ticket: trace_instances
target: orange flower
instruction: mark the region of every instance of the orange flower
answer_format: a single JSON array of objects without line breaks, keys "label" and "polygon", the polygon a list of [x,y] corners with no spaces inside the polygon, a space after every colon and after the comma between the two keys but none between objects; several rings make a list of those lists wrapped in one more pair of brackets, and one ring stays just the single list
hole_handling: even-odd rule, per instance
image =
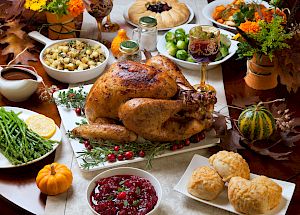
[{"label": "orange flower", "polygon": [[82,13],[84,9],[84,5],[82,1],[83,0],[70,0],[68,3],[68,10],[73,17],[76,17]]},{"label": "orange flower", "polygon": [[245,22],[240,24],[239,28],[245,32],[248,33],[257,33],[260,29],[259,24],[256,22],[247,21]]}]

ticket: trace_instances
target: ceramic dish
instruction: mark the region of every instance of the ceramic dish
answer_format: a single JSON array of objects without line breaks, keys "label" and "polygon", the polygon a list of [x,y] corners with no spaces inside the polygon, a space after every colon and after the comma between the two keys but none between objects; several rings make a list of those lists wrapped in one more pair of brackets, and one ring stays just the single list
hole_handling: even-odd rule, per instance
[{"label": "ceramic dish", "polygon": [[[218,26],[223,28],[228,29],[235,30],[235,27],[230,26],[223,24],[222,24],[218,22],[212,18],[212,13],[213,13],[215,8],[220,5],[225,5],[229,4],[233,2],[233,0],[215,0],[205,6],[202,10],[203,15],[204,17],[212,22]],[[267,2],[263,1],[260,3],[269,8],[270,6]],[[254,2],[251,0],[247,0],[244,2],[249,3]]]},{"label": "ceramic dish", "polygon": [[[60,144],[54,144],[52,150],[40,157],[36,159],[29,162],[17,165],[13,165],[7,160],[5,156],[0,153],[0,169],[3,168],[13,168],[17,167],[24,166],[34,163],[46,157],[52,153],[59,145]],[[16,113],[22,112],[21,113],[19,116],[21,119],[25,120],[32,115],[36,115],[40,113],[21,108],[15,107],[4,106],[4,109],[8,111],[12,111]],[[51,136],[50,140],[54,140],[60,142],[61,142],[62,136],[60,130],[58,126],[56,126],[56,131],[52,137]]]},{"label": "ceramic dish", "polygon": [[[101,169],[114,167],[131,163],[138,162],[146,160],[146,158],[137,157],[133,159],[113,162],[108,162],[108,161],[98,164],[97,166],[93,166],[88,169],[83,168],[84,162],[80,156],[80,152],[85,150],[84,144],[80,143],[78,139],[73,139],[69,138],[71,145],[80,169],[83,171],[93,171]],[[157,156],[155,158],[173,155],[196,150],[210,147],[214,146],[219,142],[219,138],[215,138],[215,132],[212,130],[206,133],[206,138],[198,143],[194,143],[189,146],[184,147],[175,151],[167,150],[164,153]],[[76,115],[75,111],[60,105],[58,105],[58,110],[64,126],[67,131],[70,131],[77,127],[76,123],[80,123],[83,118]],[[88,93],[93,85],[84,85],[82,90]],[[54,93],[54,98],[57,99],[59,92],[68,91],[66,90],[61,90]],[[78,90],[79,88],[75,86],[74,90]],[[220,103],[220,107],[224,107],[224,105]]]},{"label": "ceramic dish", "polygon": [[98,215],[98,213],[91,207],[90,200],[90,196],[96,184],[95,182],[102,178],[105,178],[118,175],[131,175],[138,176],[142,178],[144,178],[150,181],[156,192],[156,194],[158,198],[157,202],[155,206],[147,215],[151,215],[155,213],[160,204],[162,197],[162,188],[158,180],[151,174],[143,170],[135,168],[129,167],[118,167],[120,168],[116,168],[110,169],[101,173],[92,179],[87,188],[86,195],[88,205],[92,212],[96,215]]},{"label": "ceramic dish", "polygon": [[[169,58],[175,62],[179,65],[185,68],[193,70],[200,70],[201,64],[186,61],[178,59],[168,54],[168,52],[165,46],[166,46],[165,35],[159,39],[157,46],[157,50],[162,54]],[[238,42],[237,41],[231,40],[231,45],[229,49],[229,54],[224,58],[218,61],[209,63],[208,65],[208,69],[210,69],[224,62],[230,58],[234,55],[238,47],[237,46]],[[196,24],[188,24],[180,26],[179,26],[172,29],[171,32],[175,32],[175,30],[179,28],[184,28],[185,32],[189,32],[190,29],[196,26],[199,26]],[[222,34],[226,35],[230,40],[234,34],[225,30],[221,29],[220,30],[221,34]]]},{"label": "ceramic dish", "polygon": [[[94,40],[79,38],[75,38],[60,40],[51,40],[46,37],[42,35],[38,32],[34,31],[35,32],[30,32],[28,35],[32,38],[46,45],[44,49],[41,51],[40,56],[40,61],[48,75],[55,79],[65,83],[77,83],[87,81],[95,78],[99,76],[104,70],[107,64],[109,57],[109,50],[102,44]],[[82,70],[78,71],[69,71],[59,70],[51,67],[45,64],[43,58],[45,50],[53,45],[58,44],[64,42],[70,41],[71,40],[78,40],[83,41],[91,45],[100,45],[102,50],[104,51],[106,58],[104,62],[102,64],[98,65],[91,69]]]},{"label": "ceramic dish", "polygon": [[[209,201],[198,198],[188,193],[187,189],[187,185],[191,176],[193,171],[197,168],[203,166],[210,166],[207,158],[199,155],[194,155],[190,163],[185,172],[177,184],[174,188],[177,191],[183,194],[188,197],[203,203],[232,212],[238,214],[242,213],[237,212],[229,202],[227,195],[227,187],[215,200]],[[292,198],[295,187],[294,183],[273,179],[271,179],[275,182],[279,184],[282,188],[282,199],[279,205],[275,208],[267,213],[265,214],[272,215],[283,215],[286,213],[289,204]],[[250,174],[251,179],[256,177],[259,175],[254,174]]]},{"label": "ceramic dish", "polygon": [[[125,8],[123,12],[123,16],[126,22],[133,26],[138,27],[138,25],[130,21],[129,17],[128,16],[128,10],[131,6],[133,4],[128,5],[126,8]],[[194,16],[194,12],[191,7],[187,4],[186,5],[190,12],[190,14],[189,18],[184,24],[190,23],[193,20]],[[172,29],[172,27],[168,28],[164,28],[158,29],[160,31],[166,31]]]}]

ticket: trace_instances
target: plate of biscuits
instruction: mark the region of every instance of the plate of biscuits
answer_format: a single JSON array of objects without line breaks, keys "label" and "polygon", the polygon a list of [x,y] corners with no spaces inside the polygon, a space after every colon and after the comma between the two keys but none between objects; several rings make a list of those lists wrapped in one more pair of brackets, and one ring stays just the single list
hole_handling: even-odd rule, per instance
[{"label": "plate of biscuits", "polygon": [[189,23],[194,19],[194,13],[191,7],[186,4],[176,0],[152,1],[154,0],[137,0],[132,4],[128,5],[125,9],[123,15],[124,19],[130,24],[138,28],[139,19],[144,16],[150,16],[156,18],[157,22],[157,26],[158,30],[163,31],[169,30],[174,27]]},{"label": "plate of biscuits", "polygon": [[288,182],[250,173],[249,164],[237,153],[225,151],[221,151],[208,158],[198,155],[194,155],[188,167],[178,183],[173,189],[193,199],[212,206],[216,207],[238,214],[281,214],[285,214],[294,192],[295,184]]}]

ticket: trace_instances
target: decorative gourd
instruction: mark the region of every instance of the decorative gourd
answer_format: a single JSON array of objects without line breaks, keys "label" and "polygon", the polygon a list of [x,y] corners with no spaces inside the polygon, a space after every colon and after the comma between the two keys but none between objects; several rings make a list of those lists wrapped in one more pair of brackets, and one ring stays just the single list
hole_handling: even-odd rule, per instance
[{"label": "decorative gourd", "polygon": [[72,183],[73,178],[72,173],[69,168],[62,164],[56,163],[52,163],[52,164],[44,166],[39,172],[36,178],[36,183],[41,192],[46,194],[49,195],[56,195],[64,192],[68,190]]},{"label": "decorative gourd", "polygon": [[117,57],[118,56],[120,52],[119,49],[121,42],[128,40],[129,40],[129,38],[126,33],[126,30],[122,29],[121,28],[118,32],[117,36],[113,39],[111,46],[111,50],[114,57]]},{"label": "decorative gourd", "polygon": [[246,138],[252,140],[257,140],[268,139],[274,131],[275,129],[275,120],[272,114],[262,105],[258,104],[259,105],[254,105],[245,109],[240,115],[238,121],[238,126],[240,131],[243,135]]}]

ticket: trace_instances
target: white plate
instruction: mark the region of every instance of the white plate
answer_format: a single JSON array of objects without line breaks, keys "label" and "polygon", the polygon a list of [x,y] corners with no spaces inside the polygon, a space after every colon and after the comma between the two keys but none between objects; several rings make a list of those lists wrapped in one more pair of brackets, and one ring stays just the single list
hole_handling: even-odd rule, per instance
[{"label": "white plate", "polygon": [[[136,27],[138,27],[138,25],[130,21],[130,20],[128,16],[128,11],[132,4],[129,5],[125,8],[123,12],[123,16],[126,22]],[[193,20],[194,16],[194,12],[192,8],[187,4],[186,5],[188,9],[189,9],[190,13],[189,19],[184,23],[182,24],[186,24],[189,23]],[[166,31],[171,29],[174,27],[169,27],[171,28],[165,28],[157,29],[160,31]]]},{"label": "white plate", "polygon": [[[52,153],[59,145],[60,144],[54,144],[52,150],[40,157],[34,160],[30,161],[29,162],[17,165],[12,165],[5,156],[0,153],[0,169],[3,168],[13,168],[17,167],[24,166],[34,163],[46,157]],[[5,106],[3,108],[8,111],[12,111],[16,113],[22,112],[21,113],[19,116],[19,118],[25,120],[32,115],[34,115],[39,114],[39,113],[25,109],[22,108]],[[56,126],[56,131],[52,137],[49,139],[52,140],[60,142],[62,137],[60,130],[58,126]]]},{"label": "white plate", "polygon": [[[201,66],[201,64],[185,61],[176,58],[168,54],[168,52],[166,48],[165,33],[159,40],[157,44],[157,50],[162,54],[169,58],[175,62],[179,65],[185,68],[193,70],[200,70]],[[234,55],[238,47],[237,46],[238,42],[234,40],[231,40],[231,45],[229,49],[229,54],[224,58],[218,61],[209,63],[208,65],[208,69],[209,69],[213,68],[229,59],[230,58]],[[184,29],[186,33],[190,31],[190,29],[196,26],[199,26],[199,24],[185,24],[187,25],[178,26],[169,31],[171,32],[175,32],[175,30],[179,28],[183,28]],[[230,40],[234,35],[234,34],[225,30],[221,29],[220,30],[221,34],[222,34],[226,35]]]},{"label": "white plate", "polygon": [[[224,5],[224,6],[229,4],[233,2],[233,0],[215,0],[205,6],[202,10],[202,12],[205,18],[209,20],[215,24],[221,27],[233,30],[236,30],[235,27],[233,27],[223,24],[219,23],[215,20],[212,17],[212,13],[213,13],[215,8],[220,5]],[[262,4],[268,8],[270,8],[270,6],[267,2],[263,1],[261,1],[261,5]],[[247,3],[255,2],[252,0],[248,0],[244,1]],[[260,2],[259,0],[258,2]]]},{"label": "white plate", "polygon": [[[75,139],[69,139],[77,160],[79,166],[82,171],[93,171],[101,169],[114,167],[122,165],[142,161],[146,158],[135,158],[131,160],[117,161],[113,163],[109,162],[105,162],[102,164],[97,165],[99,166],[92,167],[88,170],[83,168],[81,165],[84,163],[82,159],[77,157],[81,154],[77,153],[85,150],[84,145]],[[179,150],[173,151],[169,150],[155,158],[173,155],[190,151],[206,148],[214,146],[219,142],[219,138],[215,138],[215,132],[211,131],[206,134],[206,138],[199,143],[193,143],[189,146],[183,148]],[[79,123],[83,117],[78,117],[74,110],[66,108],[60,105],[57,105],[64,126],[66,131],[70,131],[77,127],[76,122]],[[82,88],[85,92],[89,92],[92,86],[93,85],[86,85]],[[54,93],[53,97],[57,100],[59,92],[66,91],[69,89],[61,90]],[[78,90],[80,88],[76,87],[72,89]]]},{"label": "white plate", "polygon": [[[217,199],[210,201],[200,199],[188,193],[187,189],[187,185],[191,176],[193,171],[197,168],[201,166],[208,166],[210,165],[207,158],[196,154],[191,161],[185,172],[178,183],[174,188],[177,191],[193,199],[209,205],[229,211],[238,214],[242,213],[237,212],[229,202],[227,195],[227,188],[219,195]],[[283,215],[286,213],[289,204],[292,198],[295,187],[295,183],[292,183],[280,180],[272,179],[275,182],[279,184],[282,188],[282,199],[279,205],[275,208],[267,213],[266,215],[276,214],[277,215]],[[250,173],[250,179],[257,177],[258,175]]]}]

